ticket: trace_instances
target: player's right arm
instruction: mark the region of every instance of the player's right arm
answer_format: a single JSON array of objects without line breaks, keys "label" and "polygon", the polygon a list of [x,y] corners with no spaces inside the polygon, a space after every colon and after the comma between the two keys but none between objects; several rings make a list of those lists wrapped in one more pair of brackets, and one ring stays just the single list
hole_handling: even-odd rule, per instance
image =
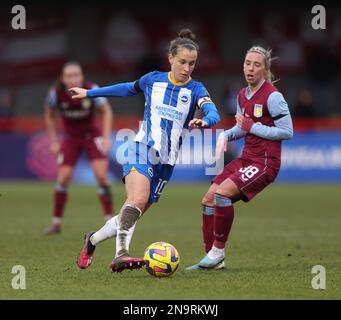
[{"label": "player's right arm", "polygon": [[132,96],[144,91],[151,73],[148,73],[139,79],[133,82],[129,82],[116,84],[111,86],[102,87],[88,90],[81,88],[76,87],[69,89],[73,99],[74,98],[83,98],[87,97],[91,98],[102,97],[121,97]]},{"label": "player's right arm", "polygon": [[60,150],[60,143],[59,143],[57,131],[55,117],[56,119],[56,111],[55,113],[56,105],[56,92],[53,90],[51,90],[45,102],[44,111],[44,118],[47,131],[51,143],[50,146],[50,150],[56,158]]}]

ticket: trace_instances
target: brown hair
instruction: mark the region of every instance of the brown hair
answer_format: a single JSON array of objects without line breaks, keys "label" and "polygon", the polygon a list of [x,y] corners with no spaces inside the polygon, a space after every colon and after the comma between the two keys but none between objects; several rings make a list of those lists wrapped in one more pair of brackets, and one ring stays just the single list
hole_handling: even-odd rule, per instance
[{"label": "brown hair", "polygon": [[279,79],[275,80],[275,78],[272,72],[271,71],[271,62],[279,58],[277,57],[273,57],[271,56],[272,52],[272,49],[266,49],[262,47],[257,45],[258,46],[253,46],[248,50],[246,54],[250,53],[251,52],[255,52],[261,54],[264,58],[265,67],[266,71],[265,80],[270,83],[272,84],[278,81],[279,81]]},{"label": "brown hair", "polygon": [[70,61],[66,62],[62,67],[59,78],[58,79],[55,83],[54,87],[61,89],[65,89],[65,87],[61,80],[61,76],[62,77],[64,72],[67,67],[72,66],[78,66],[83,73],[81,64],[77,61],[73,60]]},{"label": "brown hair", "polygon": [[70,66],[76,66],[80,68],[82,71],[82,67],[81,65],[78,61],[72,60],[74,61],[69,61],[64,64],[61,71],[61,75],[62,75],[66,68]]},{"label": "brown hair", "polygon": [[191,30],[187,28],[188,29],[183,29],[179,32],[178,37],[174,39],[170,42],[169,49],[169,53],[173,56],[175,56],[179,47],[183,47],[189,50],[194,50],[199,51],[199,45],[195,42],[196,36]]}]

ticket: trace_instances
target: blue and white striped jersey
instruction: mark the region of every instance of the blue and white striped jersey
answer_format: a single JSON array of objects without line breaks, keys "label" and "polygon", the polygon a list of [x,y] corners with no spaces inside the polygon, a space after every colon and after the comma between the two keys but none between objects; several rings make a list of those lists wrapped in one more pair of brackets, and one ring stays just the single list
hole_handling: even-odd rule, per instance
[{"label": "blue and white striped jersey", "polygon": [[207,122],[209,128],[220,121],[220,116],[207,91],[203,84],[190,78],[184,83],[177,83],[172,80],[170,76],[170,72],[164,72],[154,71],[143,76],[134,82],[123,83],[91,90],[87,90],[87,96],[93,98],[101,96],[111,96],[122,97],[135,95],[140,92],[143,92],[145,97],[145,108],[143,121],[135,138],[135,141],[143,143],[158,151],[161,163],[166,164],[175,165],[179,151],[187,129],[190,121],[194,118],[195,111],[201,107],[205,116],[202,120]]},{"label": "blue and white striped jersey", "polygon": [[138,87],[143,91],[146,101],[143,122],[135,139],[135,141],[144,143],[152,147],[159,152],[162,163],[166,163],[171,165],[175,164],[182,141],[184,137],[184,129],[188,128],[189,121],[193,118],[195,111],[207,103],[212,103],[209,94],[202,83],[195,81],[190,78],[186,83],[175,83],[170,77],[170,73],[154,71],[145,75],[138,80]]}]

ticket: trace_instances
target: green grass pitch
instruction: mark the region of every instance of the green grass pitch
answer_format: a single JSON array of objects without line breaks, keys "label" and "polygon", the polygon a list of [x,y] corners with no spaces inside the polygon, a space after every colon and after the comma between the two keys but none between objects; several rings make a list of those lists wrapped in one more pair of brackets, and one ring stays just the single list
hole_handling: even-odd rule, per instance
[{"label": "green grass pitch", "polygon": [[[197,262],[203,255],[201,232],[201,199],[207,188],[208,184],[190,185],[171,184],[167,186],[161,199],[138,223],[131,246],[131,255],[142,256],[144,250],[150,243],[161,240],[172,243],[178,249],[181,259],[179,270],[172,277],[160,279],[152,277],[144,270],[126,271],[121,274],[112,274],[109,267],[114,251],[114,239],[108,240],[97,248],[92,266],[87,270],[79,270],[75,262],[83,243],[83,235],[86,231],[95,230],[104,225],[95,187],[71,186],[62,234],[57,236],[45,236],[42,232],[50,221],[53,185],[45,183],[1,182],[0,190],[0,299],[291,299],[341,299],[341,226],[340,185],[272,185],[250,203],[238,203],[235,207],[235,219],[227,249],[226,270],[186,272],[185,267]],[[310,284],[314,276],[311,269],[315,264],[326,267],[326,290],[314,290]],[[14,290],[11,285],[14,276],[11,272],[13,265],[23,265],[26,270],[26,290]],[[120,183],[114,190],[117,209],[124,199],[124,189]]]}]

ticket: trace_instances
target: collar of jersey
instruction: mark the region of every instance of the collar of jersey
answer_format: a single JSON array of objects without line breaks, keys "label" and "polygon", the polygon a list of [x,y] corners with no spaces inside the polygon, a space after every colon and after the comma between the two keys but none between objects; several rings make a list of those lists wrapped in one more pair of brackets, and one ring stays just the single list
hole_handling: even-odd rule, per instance
[{"label": "collar of jersey", "polygon": [[173,80],[172,80],[171,76],[171,72],[168,72],[168,79],[172,84],[177,86],[181,86],[185,85],[193,79],[190,76],[187,81],[183,82],[176,82]]},{"label": "collar of jersey", "polygon": [[249,100],[257,93],[264,84],[266,82],[265,78],[262,83],[261,83],[257,89],[250,98],[250,86],[247,86],[245,93],[245,97]]}]

